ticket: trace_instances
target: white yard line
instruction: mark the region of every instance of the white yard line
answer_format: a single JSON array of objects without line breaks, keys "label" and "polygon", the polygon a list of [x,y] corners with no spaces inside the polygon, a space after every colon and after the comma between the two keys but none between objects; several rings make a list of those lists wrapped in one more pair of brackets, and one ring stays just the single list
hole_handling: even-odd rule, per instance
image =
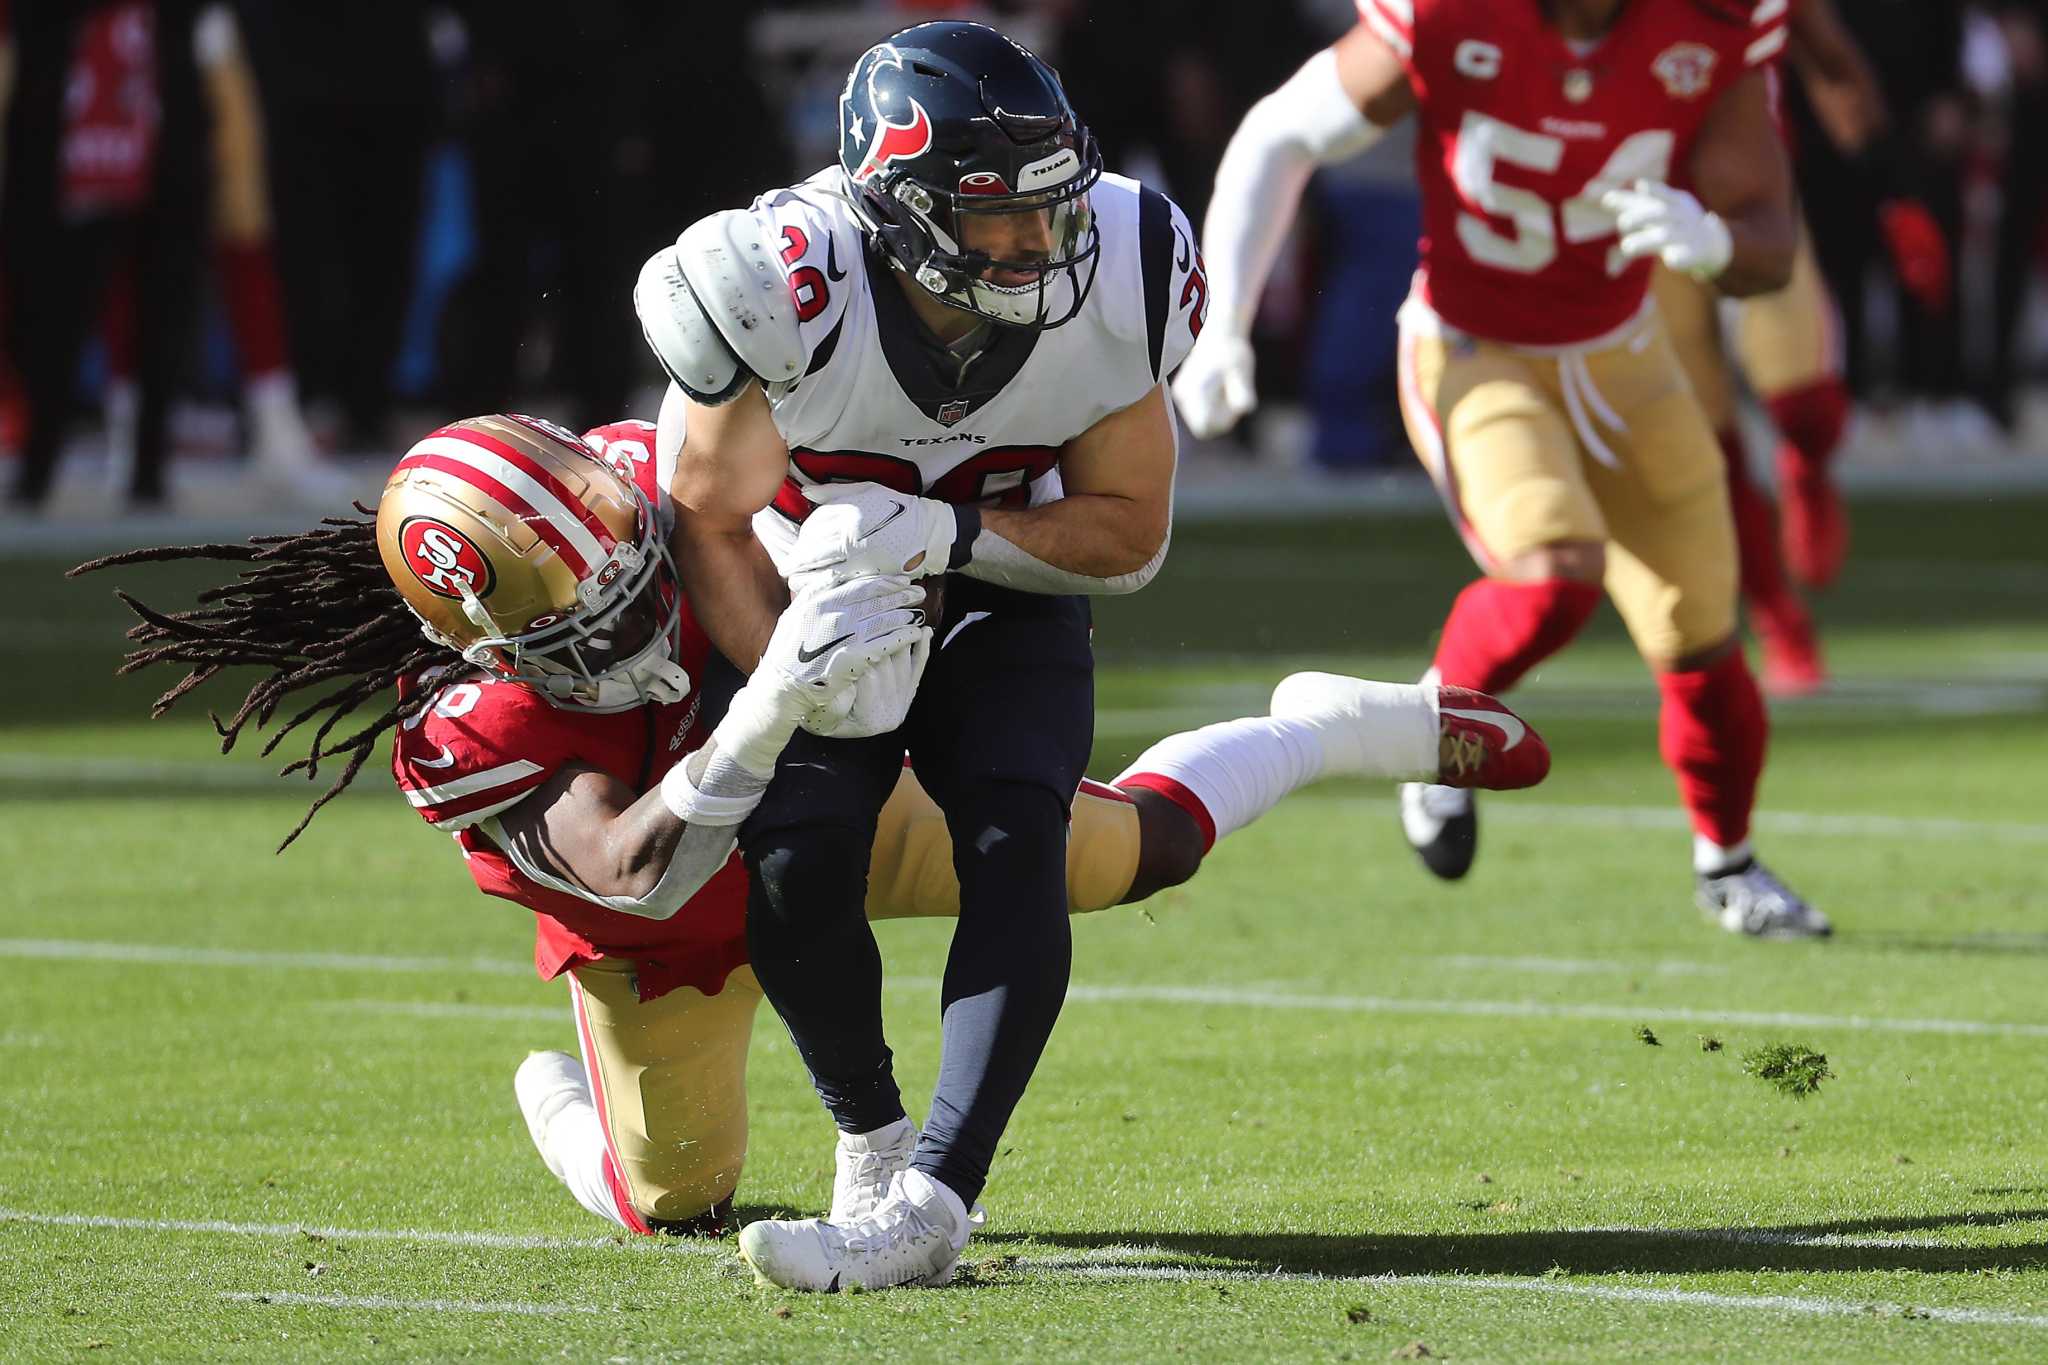
[{"label": "white yard line", "polygon": [[[2048,844],[2048,825],[2017,822],[1937,817],[1903,817],[1868,814],[1830,814],[1760,810],[1753,821],[1762,831],[1792,835],[1850,838],[1917,839],[1940,841],[1986,840],[2027,844]],[[1488,802],[1486,815],[1512,821],[1609,827],[1682,830],[1689,827],[1685,813],[1677,808],[1558,804],[1520,801],[1507,797]],[[1391,811],[1392,801],[1371,802],[1356,798],[1358,804]]]},{"label": "white yard line", "polygon": [[1611,1005],[1531,1001],[1437,999],[1352,995],[1315,995],[1283,989],[1253,989],[1214,985],[1076,985],[1069,988],[1069,1002],[1178,1004],[1401,1015],[1605,1020],[1627,1022],[1709,1023],[1746,1026],[1992,1037],[2048,1037],[2048,1024],[1948,1019],[1706,1009],[1667,1006]]},{"label": "white yard line", "polygon": [[[1131,1281],[1221,1281],[1344,1284],[1398,1289],[1409,1285],[1488,1292],[1532,1292],[1609,1301],[1807,1315],[1911,1317],[1959,1325],[2048,1327],[2048,1316],[1975,1308],[1945,1308],[1792,1295],[1742,1295],[1503,1276],[1415,1275],[1331,1276],[1308,1272],[1178,1264],[1157,1259],[1172,1255],[1158,1248],[1127,1246],[1019,1259],[1014,1268],[1034,1274],[1086,1280]],[[92,1215],[36,1213],[0,1208],[0,1227],[10,1221],[52,1226],[132,1231],[298,1237],[308,1235],[340,1241],[374,1241],[522,1250],[590,1249],[724,1257],[733,1254],[725,1242],[609,1237],[579,1239],[423,1229],[311,1228],[290,1224],[141,1219]],[[542,1315],[608,1312],[595,1306],[274,1292],[237,1292],[220,1295],[224,1300],[260,1304],[384,1310]],[[1919,1246],[1925,1243],[1765,1233],[1739,1229],[1627,1229],[1589,1230],[1701,1240],[1801,1245]]]},{"label": "white yard line", "polygon": [[596,1306],[518,1301],[498,1302],[439,1299],[409,1299],[383,1296],[323,1295],[281,1292],[227,1292],[218,1296],[224,1301],[261,1305],[497,1315],[548,1316],[591,1314],[609,1311]]},{"label": "white yard line", "polygon": [[156,786],[241,790],[280,790],[289,780],[308,785],[303,777],[288,779],[278,777],[275,770],[231,761],[143,760],[84,755],[0,754],[0,780],[61,783],[70,786]]},{"label": "white yard line", "polygon": [[10,1222],[47,1226],[129,1231],[250,1236],[281,1236],[345,1242],[383,1242],[512,1250],[626,1250],[690,1254],[712,1254],[722,1251],[720,1244],[676,1238],[654,1239],[621,1235],[578,1238],[455,1230],[399,1228],[363,1228],[217,1220],[180,1220],[37,1212],[0,1207],[0,1229]]},{"label": "white yard line", "polygon": [[[2048,1037],[2048,1024],[1940,1018],[1896,1017],[1658,1006],[1310,993],[1279,987],[1243,987],[1220,984],[1072,984],[1066,997],[1070,1003],[1135,1003],[1258,1008],[1362,1014],[1683,1023],[1972,1037]],[[154,965],[195,965],[387,972],[527,975],[529,966],[500,959],[405,958],[341,954],[216,950],[87,941],[0,939],[0,958],[114,961]],[[508,1007],[434,1002],[389,1002],[395,1008],[429,1017],[488,1017]],[[937,977],[890,977],[889,985],[901,989],[938,990]],[[384,1001],[361,1004],[338,1002],[344,1008],[382,1007]],[[535,1018],[553,1020],[554,1012],[535,1006]]]},{"label": "white yard line", "polygon": [[1506,970],[1555,975],[1577,975],[1610,973],[1647,974],[1662,976],[1725,975],[1729,969],[1724,965],[1676,960],[1633,962],[1627,960],[1562,958],[1538,956],[1499,956],[1455,954],[1434,956],[1426,960],[1460,970]]},{"label": "white yard line", "polygon": [[567,1026],[574,1023],[565,999],[561,1006],[553,1008],[538,1006],[505,1006],[451,1002],[429,1002],[353,999],[312,1003],[311,1007],[319,1010],[370,1013],[422,1018],[518,1020],[555,1023]]},{"label": "white yard line", "polygon": [[475,974],[532,976],[532,965],[504,958],[455,958],[223,949],[86,940],[0,939],[0,958],[123,962],[150,965],[325,970],[350,970],[429,974]]}]

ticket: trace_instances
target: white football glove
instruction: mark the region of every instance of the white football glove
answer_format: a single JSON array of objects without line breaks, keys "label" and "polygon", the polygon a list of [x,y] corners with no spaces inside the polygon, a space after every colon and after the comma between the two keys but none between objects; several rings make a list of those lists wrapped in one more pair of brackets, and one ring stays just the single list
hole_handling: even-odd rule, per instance
[{"label": "white football glove", "polygon": [[1222,325],[1212,325],[1203,331],[1183,363],[1171,387],[1181,417],[1195,436],[1208,439],[1225,433],[1257,405],[1253,349],[1248,339],[1230,334]]},{"label": "white football glove", "polygon": [[1632,188],[1608,190],[1600,200],[1602,207],[1616,216],[1622,254],[1626,259],[1656,258],[1669,268],[1708,280],[1725,272],[1732,259],[1733,241],[1726,223],[1686,191],[1649,180],[1638,180]]},{"label": "white football glove", "polygon": [[793,584],[800,579],[808,582],[820,575],[834,583],[871,575],[925,575],[946,573],[959,523],[950,503],[899,493],[870,482],[815,485],[802,490],[817,507],[805,520],[784,566]]},{"label": "white football glove", "polygon": [[862,738],[891,732],[902,727],[930,656],[932,633],[928,628],[919,639],[873,666],[830,703],[807,714],[799,723],[802,729],[821,737],[841,739]]},{"label": "white football glove", "polygon": [[[775,761],[799,724],[815,712],[838,713],[842,722],[861,709],[857,699],[843,703],[839,700],[873,670],[914,648],[928,654],[931,634],[920,607],[923,595],[901,578],[868,578],[799,593],[780,617],[759,664],[713,734],[721,749],[757,775],[772,773]],[[899,683],[878,690],[876,702],[866,709],[870,724],[889,720],[888,707],[899,711],[878,733],[899,727],[923,668],[913,665],[907,688]]]}]

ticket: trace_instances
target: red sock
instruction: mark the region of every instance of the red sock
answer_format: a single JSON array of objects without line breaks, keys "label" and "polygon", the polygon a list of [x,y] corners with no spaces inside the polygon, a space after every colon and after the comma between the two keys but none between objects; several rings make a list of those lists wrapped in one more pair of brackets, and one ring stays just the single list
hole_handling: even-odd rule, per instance
[{"label": "red sock", "polygon": [[1445,623],[1434,661],[1441,683],[1497,694],[1511,688],[1528,670],[1569,643],[1590,618],[1603,596],[1599,585],[1562,579],[1525,583],[1486,578],[1471,583],[1458,597]]},{"label": "red sock", "polygon": [[1768,719],[1762,696],[1739,648],[1705,670],[1657,675],[1662,700],[1660,719],[1660,752],[1676,778],[1681,798],[1697,833],[1726,848],[1746,840],[1767,743]]},{"label": "red sock", "polygon": [[1746,453],[1739,433],[1730,429],[1719,434],[1724,451],[1731,507],[1737,535],[1741,589],[1762,631],[1776,638],[1810,635],[1810,625],[1804,606],[1787,586],[1774,506],[1749,476]]},{"label": "red sock", "polygon": [[1793,467],[1813,478],[1822,475],[1846,432],[1850,400],[1844,381],[1833,377],[1768,400],[1768,406],[1782,439],[1778,454],[1781,467]]},{"label": "red sock", "polygon": [[289,352],[286,339],[279,279],[269,243],[222,243],[216,252],[223,297],[246,379],[289,369]]}]

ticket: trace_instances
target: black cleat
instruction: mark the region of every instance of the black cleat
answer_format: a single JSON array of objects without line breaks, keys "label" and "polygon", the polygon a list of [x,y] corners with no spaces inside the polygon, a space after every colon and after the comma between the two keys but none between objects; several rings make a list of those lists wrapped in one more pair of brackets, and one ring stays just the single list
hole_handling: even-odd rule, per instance
[{"label": "black cleat", "polygon": [[1404,783],[1400,789],[1400,812],[1404,835],[1427,869],[1442,880],[1455,881],[1468,874],[1476,855],[1477,839],[1476,807],[1470,790],[1425,783]]}]

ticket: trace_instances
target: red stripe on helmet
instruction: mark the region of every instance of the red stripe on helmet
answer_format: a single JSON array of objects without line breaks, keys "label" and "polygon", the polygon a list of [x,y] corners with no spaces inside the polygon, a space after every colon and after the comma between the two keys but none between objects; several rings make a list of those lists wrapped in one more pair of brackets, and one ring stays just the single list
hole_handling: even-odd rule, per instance
[{"label": "red stripe on helmet", "polygon": [[570,511],[575,514],[608,555],[616,548],[616,539],[604,522],[548,470],[516,446],[473,428],[451,426],[439,429],[431,435],[460,439],[480,447],[506,460],[549,491]]},{"label": "red stripe on helmet", "polygon": [[[399,464],[398,469],[419,468],[432,469],[469,484],[498,502],[530,528],[558,554],[579,580],[589,576],[593,569],[574,545],[553,523],[549,517],[498,480],[472,466],[446,456],[430,453],[407,455]],[[444,430],[434,435],[456,435],[453,430]]]}]

